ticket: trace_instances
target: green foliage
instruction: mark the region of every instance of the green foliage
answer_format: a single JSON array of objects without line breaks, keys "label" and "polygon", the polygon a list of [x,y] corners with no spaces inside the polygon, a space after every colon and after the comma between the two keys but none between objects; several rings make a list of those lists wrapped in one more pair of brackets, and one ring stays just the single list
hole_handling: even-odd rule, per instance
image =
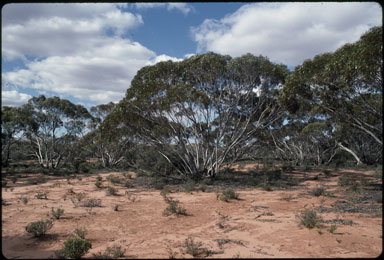
[{"label": "green foliage", "polygon": [[112,174],[108,175],[106,178],[109,182],[113,184],[117,184],[121,183],[121,179],[118,177]]},{"label": "green foliage", "polygon": [[108,186],[106,190],[106,194],[109,195],[113,195],[113,196],[117,195],[118,190],[116,188],[109,186]]},{"label": "green foliage", "polygon": [[164,216],[168,216],[172,214],[179,215],[187,215],[186,209],[179,205],[180,202],[179,201],[165,195],[163,197],[164,201],[168,204],[167,208],[164,210],[163,214]]},{"label": "green foliage", "polygon": [[302,226],[302,225],[310,229],[314,228],[315,227],[320,228],[322,219],[317,215],[316,211],[308,209],[306,209],[298,215],[298,217],[300,220],[300,221],[299,225]]},{"label": "green foliage", "polygon": [[64,209],[58,208],[55,210],[52,206],[51,211],[51,216],[56,219],[60,219],[60,218],[64,213]]},{"label": "green foliage", "polygon": [[104,253],[101,252],[95,253],[92,254],[92,258],[97,259],[117,259],[123,257],[124,257],[125,251],[127,250],[122,250],[121,246],[115,246],[111,247],[107,247]]},{"label": "green foliage", "polygon": [[42,220],[29,223],[25,228],[25,229],[28,233],[32,233],[35,237],[41,237],[45,235],[45,233],[53,227],[53,222],[50,220],[48,219],[44,221]]},{"label": "green foliage", "polygon": [[47,192],[39,192],[34,196],[38,199],[43,199],[47,200],[48,199],[47,196]]},{"label": "green foliage", "polygon": [[78,236],[79,238],[84,239],[85,239],[86,235],[88,234],[88,230],[84,227],[78,227],[80,228],[76,228],[74,231],[74,234]]},{"label": "green foliage", "polygon": [[203,243],[201,242],[195,242],[193,238],[192,237],[188,237],[185,241],[185,253],[192,255],[194,257],[198,257],[204,253],[206,253],[206,249],[202,247]]},{"label": "green foliage", "polygon": [[157,177],[152,177],[151,184],[152,187],[158,190],[162,190],[166,185],[166,180],[163,178],[159,177],[155,176]]},{"label": "green foliage", "polygon": [[101,187],[102,189],[102,182],[100,181],[96,181],[95,184],[96,187],[100,189]]},{"label": "green foliage", "polygon": [[233,189],[229,188],[224,190],[220,192],[219,191],[216,195],[216,198],[221,200],[225,202],[229,202],[229,200],[234,199],[239,199],[239,196]]},{"label": "green foliage", "polygon": [[348,175],[343,175],[338,178],[338,185],[343,186],[347,186],[352,185],[356,183],[355,179]]},{"label": "green foliage", "polygon": [[322,195],[325,195],[326,193],[325,189],[323,188],[325,187],[317,187],[312,190],[310,192],[311,195],[318,197]]},{"label": "green foliage", "polygon": [[81,205],[83,207],[101,207],[101,199],[88,199],[84,201],[83,201]]},{"label": "green foliage", "polygon": [[64,257],[72,259],[78,259],[85,255],[89,250],[92,246],[91,242],[82,238],[70,237],[64,243],[63,247],[60,251],[56,253],[56,256]]},{"label": "green foliage", "polygon": [[196,183],[194,180],[190,179],[185,183],[184,188],[185,188],[185,192],[190,193],[193,191],[194,191]]},{"label": "green foliage", "polygon": [[334,233],[335,230],[336,232],[337,226],[334,224],[330,226],[327,230],[328,232],[333,233]]}]

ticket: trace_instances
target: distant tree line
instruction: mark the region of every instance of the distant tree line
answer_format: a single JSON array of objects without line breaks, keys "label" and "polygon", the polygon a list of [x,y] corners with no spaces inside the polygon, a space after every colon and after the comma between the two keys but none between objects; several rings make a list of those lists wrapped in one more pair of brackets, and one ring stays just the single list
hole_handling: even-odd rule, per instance
[{"label": "distant tree line", "polygon": [[356,164],[382,164],[382,85],[383,61],[382,27],[373,27],[355,43],[346,44],[334,52],[318,55],[298,66],[291,73],[284,64],[274,64],[266,57],[248,54],[235,58],[212,53],[196,55],[179,62],[167,61],[144,67],[138,71],[124,97],[118,104],[111,103],[95,106],[88,111],[85,107],[57,97],[47,98],[43,95],[31,98],[28,103],[20,107],[2,107],[1,114],[2,165],[7,166],[10,159],[35,159],[42,168],[57,169],[63,165],[88,158],[98,158],[101,167],[127,167],[172,178],[191,178],[197,180],[207,177],[213,178],[221,172],[222,167],[244,159],[269,158],[284,160],[294,165],[310,164],[315,165],[328,165],[339,161],[354,160]]}]

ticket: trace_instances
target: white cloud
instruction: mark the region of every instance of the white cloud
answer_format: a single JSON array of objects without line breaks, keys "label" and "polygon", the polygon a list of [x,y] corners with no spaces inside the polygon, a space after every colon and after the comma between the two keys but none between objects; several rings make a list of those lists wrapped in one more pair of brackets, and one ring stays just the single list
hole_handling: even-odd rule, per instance
[{"label": "white cloud", "polygon": [[2,77],[5,82],[12,86],[36,89],[55,92],[59,94],[72,96],[79,99],[85,99],[100,103],[105,103],[111,101],[118,101],[123,98],[126,90],[130,85],[130,82],[135,75],[138,69],[146,65],[148,61],[156,57],[155,53],[136,42],[131,42],[125,39],[105,39],[104,42],[99,42],[99,47],[91,49],[81,54],[69,56],[51,56],[45,59],[34,61],[26,64],[27,69],[22,69],[15,71],[3,73]]},{"label": "white cloud", "polygon": [[23,93],[19,93],[19,92],[15,90],[11,90],[9,91],[2,91],[2,106],[19,106],[25,104],[32,96],[28,94]]},{"label": "white cloud", "polygon": [[181,11],[184,15],[187,15],[189,12],[194,11],[194,8],[190,5],[186,3],[135,3],[134,6],[138,9],[160,8],[162,8],[166,7],[168,11],[175,10],[173,9]]},{"label": "white cloud", "polygon": [[19,58],[24,60],[25,68],[15,70],[2,73],[2,83],[7,84],[11,89],[28,88],[34,89],[38,93],[46,93],[68,98],[73,97],[78,99],[82,102],[106,103],[112,101],[117,102],[123,98],[126,90],[130,86],[130,82],[138,70],[152,60],[156,59],[156,54],[139,43],[122,38],[123,33],[143,23],[141,16],[121,11],[122,4],[13,4],[3,7],[2,48],[3,58],[7,61]]},{"label": "white cloud", "polygon": [[173,57],[163,54],[157,56],[156,57],[147,63],[147,65],[153,65],[159,62],[165,61],[169,61],[170,60],[174,62],[182,61],[184,59],[178,59],[180,58]]},{"label": "white cloud", "polygon": [[213,51],[222,54],[227,54],[237,57],[249,52],[254,54],[268,56],[272,61],[284,63],[291,66],[299,65],[306,59],[311,58],[317,54],[333,51],[347,42],[354,42],[371,27],[382,24],[382,11],[379,3],[369,2],[301,3],[261,3],[244,5],[234,13],[226,16],[220,20],[206,19],[200,26],[190,29],[198,46],[197,52]]},{"label": "white cloud", "polygon": [[3,57],[7,60],[12,60],[18,58],[22,58],[26,59],[26,55],[37,57],[46,57],[51,55],[66,56],[84,52],[89,49],[96,48],[103,40],[111,35],[117,37],[131,29],[143,24],[142,17],[131,13],[121,11],[117,5],[107,4],[11,4],[5,6],[2,11],[3,15],[2,20],[3,24],[2,29],[2,51]]}]

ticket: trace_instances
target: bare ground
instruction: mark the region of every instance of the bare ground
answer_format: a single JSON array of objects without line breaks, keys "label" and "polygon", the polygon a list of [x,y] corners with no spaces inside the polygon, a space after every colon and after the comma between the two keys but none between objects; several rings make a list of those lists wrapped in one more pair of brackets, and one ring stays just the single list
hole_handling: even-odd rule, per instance
[{"label": "bare ground", "polygon": [[[382,252],[382,202],[365,199],[361,193],[352,193],[346,197],[345,187],[338,186],[338,177],[343,174],[359,175],[373,182],[373,171],[364,171],[340,170],[327,177],[322,172],[296,172],[307,180],[292,188],[268,191],[258,188],[241,188],[236,189],[240,199],[227,202],[217,200],[216,194],[211,187],[206,192],[198,191],[187,193],[182,191],[171,193],[171,197],[178,200],[187,211],[188,216],[163,216],[163,212],[167,205],[160,194],[159,190],[140,188],[126,188],[120,184],[114,185],[118,190],[117,196],[106,195],[105,189],[98,189],[94,184],[96,180],[96,175],[70,180],[69,185],[65,178],[49,176],[46,183],[34,185],[28,184],[36,175],[18,179],[16,183],[8,182],[7,188],[2,188],[2,240],[2,254],[8,258],[47,258],[55,256],[54,251],[60,249],[68,236],[78,227],[86,227],[89,233],[86,238],[92,243],[92,248],[84,258],[91,258],[92,254],[104,251],[107,247],[120,246],[126,250],[123,258],[168,258],[173,255],[177,258],[193,258],[186,251],[185,241],[189,236],[196,242],[201,242],[202,251],[199,257],[216,258],[268,258],[367,257],[378,257]],[[53,227],[44,238],[34,238],[24,230],[29,222],[45,219],[52,207],[64,209],[64,214],[59,220],[55,220]],[[298,215],[304,208],[315,209],[323,220],[323,227],[310,229],[299,225]],[[82,201],[92,198],[101,200],[102,207],[87,208],[75,204],[78,193],[86,193]],[[316,197],[309,192],[321,184],[329,194]],[[122,176],[121,171],[101,174],[104,186],[113,186],[105,178],[111,174]],[[39,191],[47,193],[47,200],[34,197]],[[327,230],[333,223],[338,228],[332,233]],[[27,205],[22,202],[23,196],[29,199]],[[113,210],[118,204],[118,211]]]}]

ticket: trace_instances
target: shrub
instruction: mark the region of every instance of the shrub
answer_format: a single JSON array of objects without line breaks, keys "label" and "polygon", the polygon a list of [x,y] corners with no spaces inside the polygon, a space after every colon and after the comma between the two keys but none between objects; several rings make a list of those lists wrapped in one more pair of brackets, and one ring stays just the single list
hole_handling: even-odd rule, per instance
[{"label": "shrub", "polygon": [[102,182],[100,181],[96,181],[95,184],[96,187],[100,189],[102,188]]},{"label": "shrub", "polygon": [[90,170],[89,165],[85,163],[81,163],[79,167],[79,171],[84,173],[88,173]]},{"label": "shrub", "polygon": [[107,247],[104,253],[99,252],[92,255],[92,258],[97,259],[116,259],[124,256],[126,250],[122,250],[121,247],[122,246],[114,246],[112,247]]},{"label": "shrub", "polygon": [[81,206],[84,207],[101,207],[101,199],[88,199],[84,201],[83,202]]},{"label": "shrub", "polygon": [[45,235],[45,233],[53,227],[53,222],[50,220],[45,220],[47,221],[39,220],[41,221],[37,221],[29,223],[25,228],[28,233],[32,233],[35,237],[40,237]]},{"label": "shrub", "polygon": [[97,176],[96,179],[96,180],[101,182],[102,181],[102,177],[101,176]]},{"label": "shrub", "polygon": [[239,195],[235,193],[236,192],[232,189],[229,188],[225,190],[217,193],[216,196],[216,198],[221,200],[227,202],[231,199],[238,199]]},{"label": "shrub", "polygon": [[322,187],[317,187],[313,189],[310,193],[312,195],[318,197],[322,195],[325,195],[325,189]]},{"label": "shrub", "polygon": [[318,227],[322,226],[320,224],[322,220],[321,219],[314,210],[306,209],[298,215],[298,217],[300,220],[299,226],[303,226],[302,225],[310,229],[316,227],[320,228]]},{"label": "shrub", "polygon": [[18,176],[13,176],[12,175],[11,180],[14,185],[16,183],[18,178],[16,177]]},{"label": "shrub", "polygon": [[7,183],[9,183],[5,180],[2,180],[2,186],[3,188],[7,187]]},{"label": "shrub", "polygon": [[155,177],[153,178],[152,178],[151,182],[151,186],[156,189],[158,190],[162,190],[165,187],[166,183],[164,179],[164,178]]},{"label": "shrub", "polygon": [[107,195],[116,195],[118,190],[116,188],[109,186],[108,186],[106,191]]},{"label": "shrub", "polygon": [[193,191],[194,191],[196,183],[194,180],[190,179],[185,183],[184,188],[185,188],[185,192],[190,193]]},{"label": "shrub", "polygon": [[130,181],[126,181],[124,184],[125,187],[128,188],[132,188],[133,186],[132,182]]},{"label": "shrub", "polygon": [[121,180],[119,177],[112,175],[114,174],[109,174],[111,175],[108,175],[106,179],[111,183],[114,184],[118,184],[122,181]]},{"label": "shrub", "polygon": [[52,206],[51,211],[51,213],[52,217],[56,219],[60,219],[60,218],[63,214],[64,213],[64,209],[58,208],[55,210]]},{"label": "shrub", "polygon": [[161,196],[164,197],[170,193],[171,193],[171,189],[167,186],[163,187],[163,188],[160,193]]},{"label": "shrub", "polygon": [[25,206],[28,202],[30,200],[26,197],[22,197],[21,199],[24,205],[25,203]]},{"label": "shrub", "polygon": [[336,232],[337,226],[334,224],[330,226],[327,230],[328,232],[333,233],[335,230]]},{"label": "shrub", "polygon": [[163,214],[164,216],[168,216],[172,214],[179,215],[187,215],[186,210],[186,209],[179,205],[179,201],[172,198],[171,197],[163,196],[164,200],[168,205],[168,207],[164,210]]},{"label": "shrub", "polygon": [[78,259],[80,258],[88,252],[91,247],[92,249],[92,244],[87,240],[81,238],[71,237],[64,242],[64,246],[63,247],[56,255],[64,256],[73,259]]},{"label": "shrub", "polygon": [[75,236],[76,234],[79,238],[84,239],[86,238],[84,237],[88,234],[88,230],[84,227],[79,227],[81,228],[77,228],[74,230]]},{"label": "shrub", "polygon": [[204,248],[202,248],[202,242],[195,242],[192,237],[188,237],[185,241],[185,246],[186,248],[185,253],[192,255],[193,257],[197,257],[206,252],[206,249]]},{"label": "shrub", "polygon": [[341,186],[346,186],[351,185],[355,183],[355,180],[351,177],[347,175],[343,175],[338,178],[338,184]]},{"label": "shrub", "polygon": [[34,196],[38,199],[43,199],[47,200],[48,199],[47,196],[47,192],[42,192],[44,193],[39,192]]}]

